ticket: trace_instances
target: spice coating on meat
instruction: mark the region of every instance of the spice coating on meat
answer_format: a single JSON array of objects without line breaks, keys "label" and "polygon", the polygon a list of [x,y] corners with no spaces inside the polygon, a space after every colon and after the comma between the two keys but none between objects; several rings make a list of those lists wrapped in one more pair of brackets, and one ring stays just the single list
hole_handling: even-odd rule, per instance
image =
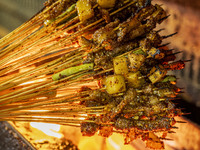
[{"label": "spice coating on meat", "polygon": [[[174,85],[174,78],[167,75],[168,70],[180,69],[184,68],[184,62],[182,61],[171,63],[167,61],[174,59],[174,56],[168,49],[160,48],[162,41],[165,37],[160,35],[159,31],[154,30],[157,24],[159,24],[167,18],[166,12],[162,8],[161,6],[156,4],[154,5],[148,0],[138,0],[133,5],[133,7],[123,11],[124,15],[127,12],[132,12],[128,15],[122,17],[122,13],[119,13],[113,16],[108,12],[111,10],[105,10],[105,14],[107,14],[107,18],[105,18],[106,24],[99,28],[92,34],[90,39],[83,37],[82,39],[83,47],[88,47],[88,53],[84,60],[84,63],[93,63],[96,68],[100,69],[103,73],[93,77],[96,79],[100,78],[101,89],[97,90],[91,90],[84,101],[81,103],[84,107],[92,109],[91,112],[95,112],[93,108],[97,107],[96,114],[91,113],[92,119],[89,120],[95,124],[85,123],[81,124],[83,134],[92,135],[98,130],[101,135],[107,137],[111,135],[114,130],[118,130],[126,135],[125,143],[129,143],[133,140],[140,137],[147,142],[149,147],[163,148],[163,142],[153,133],[156,132],[169,131],[175,123],[174,117],[181,114],[180,110],[175,108],[175,106],[171,100],[173,98],[177,95],[180,89]],[[115,5],[116,9],[120,5],[124,5],[123,1],[119,0]],[[104,15],[103,11],[100,15]],[[105,134],[107,130],[109,134]]]},{"label": "spice coating on meat", "polygon": [[83,136],[93,136],[98,130],[98,125],[94,123],[89,123],[85,122],[87,123],[82,123],[81,126],[81,131]]}]

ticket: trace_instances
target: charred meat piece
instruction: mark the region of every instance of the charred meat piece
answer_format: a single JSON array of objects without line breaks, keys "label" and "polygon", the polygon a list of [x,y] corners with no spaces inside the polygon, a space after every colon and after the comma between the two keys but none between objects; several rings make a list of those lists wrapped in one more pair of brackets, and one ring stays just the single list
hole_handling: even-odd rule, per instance
[{"label": "charred meat piece", "polygon": [[95,123],[94,123],[85,122],[81,124],[81,132],[83,136],[92,136],[98,131],[98,127],[100,127]]}]

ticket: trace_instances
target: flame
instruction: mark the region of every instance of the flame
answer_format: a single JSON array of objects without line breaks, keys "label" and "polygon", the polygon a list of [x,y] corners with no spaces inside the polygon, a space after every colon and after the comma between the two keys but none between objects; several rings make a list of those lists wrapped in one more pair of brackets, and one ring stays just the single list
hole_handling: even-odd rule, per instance
[{"label": "flame", "polygon": [[30,122],[30,125],[34,128],[36,128],[44,133],[49,136],[52,136],[57,138],[61,138],[64,136],[60,133],[58,133],[60,130],[60,125],[56,124],[46,123]]},{"label": "flame", "polygon": [[130,145],[124,145],[124,137],[122,135],[114,133],[114,134],[110,136],[110,137],[105,140],[107,141],[106,144],[107,150],[114,150],[112,149],[119,150],[136,150],[133,146],[129,144]]},{"label": "flame", "polygon": [[120,145],[117,144],[112,138],[108,138],[108,143],[111,145],[109,146],[116,150],[120,150],[120,148],[121,150]]}]

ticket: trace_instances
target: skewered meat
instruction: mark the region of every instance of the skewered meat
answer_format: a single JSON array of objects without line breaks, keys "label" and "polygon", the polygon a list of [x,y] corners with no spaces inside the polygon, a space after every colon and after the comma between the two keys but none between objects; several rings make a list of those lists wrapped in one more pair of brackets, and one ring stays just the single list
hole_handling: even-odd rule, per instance
[{"label": "skewered meat", "polygon": [[[154,30],[155,27],[167,18],[167,14],[160,5],[156,5],[151,4],[151,0],[143,0],[131,1],[113,0],[109,1],[101,0],[94,1],[84,0],[78,0],[76,7],[78,11],[78,15],[83,27],[85,25],[100,24],[87,33],[77,32],[80,34],[79,43],[83,49],[87,49],[84,58],[83,64],[73,66],[76,68],[82,66],[80,71],[93,71],[95,74],[90,76],[99,82],[101,89],[93,89],[87,88],[81,90],[79,95],[81,99],[79,104],[90,113],[81,124],[81,131],[83,135],[92,136],[98,131],[102,136],[107,137],[111,135],[115,129],[119,130],[125,134],[125,143],[129,143],[133,140],[140,137],[146,142],[148,147],[162,149],[164,144],[154,132],[169,131],[175,123],[174,116],[181,114],[180,110],[176,109],[170,98],[175,97],[180,90],[174,84],[177,78],[167,75],[168,70],[178,70],[184,68],[184,61],[167,63],[176,59],[172,51],[163,49],[161,47],[162,40],[169,36],[160,36],[159,31]],[[61,78],[57,77],[56,81],[80,72],[76,71],[69,73],[63,72],[54,75],[53,77],[60,74]],[[84,67],[92,64],[92,67],[84,69]],[[74,70],[71,66],[69,69]],[[118,10],[115,12],[112,10]]]},{"label": "skewered meat", "polygon": [[81,131],[83,136],[93,136],[98,130],[98,125],[94,123],[93,123],[85,122],[87,123],[82,123],[81,126]]}]

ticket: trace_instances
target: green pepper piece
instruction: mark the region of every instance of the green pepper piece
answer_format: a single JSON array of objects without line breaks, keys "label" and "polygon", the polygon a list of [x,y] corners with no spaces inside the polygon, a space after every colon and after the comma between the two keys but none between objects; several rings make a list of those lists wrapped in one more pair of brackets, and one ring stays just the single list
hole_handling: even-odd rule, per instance
[{"label": "green pepper piece", "polygon": [[[63,17],[64,16],[68,14],[74,10],[75,10],[76,4],[71,5],[65,12],[64,12],[57,17],[53,19],[47,20],[44,21],[44,25],[47,26],[52,23],[56,20]],[[65,20],[66,22],[66,19]],[[62,22],[63,22],[63,21],[62,20]]]},{"label": "green pepper piece", "polygon": [[132,53],[137,54],[147,55],[146,54],[142,49],[137,49],[137,50],[132,52]]},{"label": "green pepper piece", "polygon": [[74,10],[75,10],[76,4],[71,5],[65,12],[64,12],[55,19],[60,18],[61,18]]},{"label": "green pepper piece", "polygon": [[172,75],[167,76],[166,78],[164,78],[162,82],[175,82],[176,81],[176,77]]},{"label": "green pepper piece", "polygon": [[64,70],[53,75],[52,78],[54,81],[59,80],[66,77],[76,73],[80,72],[80,71],[93,70],[94,66],[94,64],[92,63],[87,63],[89,64],[84,64],[77,66],[68,68]]}]

